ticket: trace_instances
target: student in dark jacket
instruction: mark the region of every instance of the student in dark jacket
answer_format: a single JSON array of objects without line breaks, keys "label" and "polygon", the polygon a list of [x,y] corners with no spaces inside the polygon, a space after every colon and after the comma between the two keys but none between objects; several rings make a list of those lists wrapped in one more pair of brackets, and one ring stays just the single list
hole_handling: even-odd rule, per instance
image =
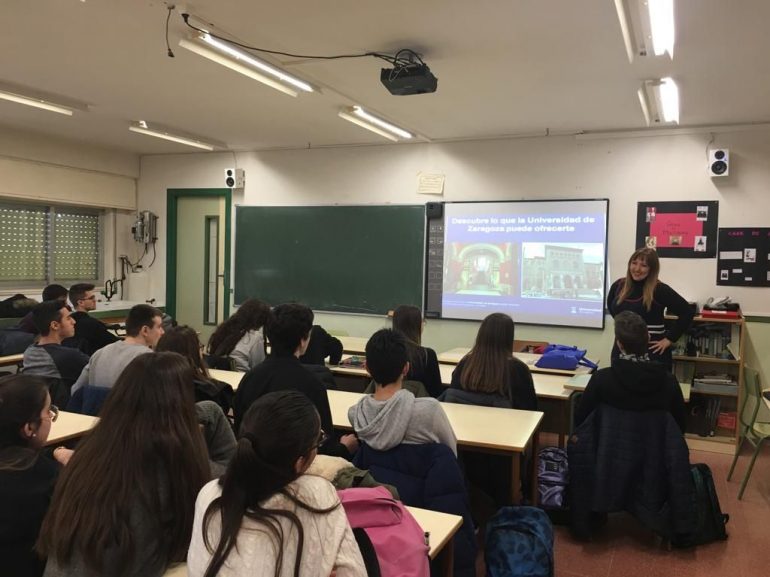
[{"label": "student in dark jacket", "polygon": [[85,283],[80,283],[71,286],[69,290],[69,298],[74,310],[72,316],[76,322],[74,337],[65,340],[63,344],[80,350],[89,356],[103,347],[117,341],[119,339],[109,331],[104,323],[97,319],[90,316],[89,311],[96,309],[96,297],[93,284]]},{"label": "student in dark jacket", "polygon": [[325,360],[328,356],[330,364],[335,365],[339,364],[343,351],[343,346],[340,340],[329,334],[324,328],[319,325],[313,325],[310,335],[310,340],[307,348],[305,352],[300,358],[301,364],[325,365]]},{"label": "student in dark jacket", "polygon": [[458,364],[452,374],[451,387],[475,393],[505,398],[511,408],[525,410],[537,410],[537,400],[533,380],[527,365],[513,356],[514,322],[510,316],[502,313],[493,313],[484,319],[479,329],[474,347]]},{"label": "student in dark jacket", "polygon": [[[66,305],[68,295],[68,291],[64,286],[57,284],[52,284],[47,286],[43,289],[42,296],[42,301],[60,300],[63,305]],[[32,334],[36,335],[40,332],[35,325],[32,310],[21,319],[21,320],[17,326],[18,329]]]},{"label": "student in dark jacket", "polygon": [[[62,341],[74,335],[76,323],[68,307],[59,300],[42,302],[34,308],[33,313],[34,320],[40,334],[38,342],[29,346],[24,352],[23,363],[23,372],[61,381],[68,390],[77,381],[83,369],[89,362],[88,356],[78,350],[62,345]],[[65,401],[70,397],[68,392]]]},{"label": "student in dark jacket", "polygon": [[418,307],[409,305],[401,305],[394,310],[391,328],[403,334],[407,341],[409,355],[410,369],[404,380],[418,381],[422,383],[430,395],[435,398],[442,394],[445,388],[441,380],[439,365],[436,353],[433,349],[421,346],[421,340],[424,323],[421,311]]},{"label": "student in dark jacket", "polygon": [[[664,364],[670,372],[672,365],[672,357],[671,346],[684,334],[691,324],[694,315],[687,301],[668,285],[658,280],[660,265],[656,250],[644,248],[634,252],[629,259],[626,277],[616,280],[608,291],[607,308],[613,317],[624,311],[634,312],[642,317],[646,324],[649,334],[648,352],[651,358]],[[664,317],[666,311],[670,314],[679,317],[670,327],[666,329]],[[620,351],[616,345],[612,350],[612,360],[618,357]]]},{"label": "student in dark jacket", "polygon": [[663,410],[670,412],[683,434],[686,426],[686,410],[681,388],[676,378],[660,363],[652,361],[647,353],[649,343],[647,325],[639,315],[626,310],[614,318],[616,346],[621,350],[619,358],[613,359],[610,367],[601,369],[593,374],[581,398],[575,414],[575,427],[579,426],[598,405],[606,404],[622,410],[639,411]]},{"label": "student in dark jacket", "polygon": [[53,422],[58,415],[58,409],[52,405],[45,381],[37,377],[25,375],[14,375],[0,379],[0,558],[2,562],[2,574],[17,577],[39,577],[43,572],[46,562],[33,551],[43,518],[48,508],[60,467],[68,461],[73,451],[65,448],[57,448],[52,451],[42,450],[46,442]]},{"label": "student in dark jacket", "polygon": [[[239,385],[236,393],[234,405],[235,427],[239,432],[242,418],[253,402],[266,393],[284,390],[296,390],[306,395],[313,402],[320,416],[322,429],[329,432],[333,431],[332,418],[326,388],[316,376],[301,365],[299,358],[307,347],[313,322],[313,313],[307,306],[292,303],[276,306],[269,316],[265,327],[267,336],[271,345],[271,353],[268,358],[246,374]],[[327,442],[319,448],[319,453],[349,457],[357,448],[357,442],[354,435],[346,435],[338,440],[332,435]]]}]

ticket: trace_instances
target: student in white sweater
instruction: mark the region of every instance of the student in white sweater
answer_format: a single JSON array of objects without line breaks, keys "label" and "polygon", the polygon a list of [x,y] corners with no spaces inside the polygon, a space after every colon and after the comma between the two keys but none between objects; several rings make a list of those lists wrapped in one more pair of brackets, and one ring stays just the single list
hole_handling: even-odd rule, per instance
[{"label": "student in white sweater", "polygon": [[192,537],[187,558],[188,577],[325,577],[334,574],[338,577],[366,577],[366,572],[362,558],[346,516],[333,486],[323,478],[305,474],[326,436],[320,428],[320,419],[312,403],[302,394],[295,391],[282,391],[265,394],[253,404],[244,416],[236,454],[223,477],[204,486],[197,497]]},{"label": "student in white sweater", "polygon": [[270,313],[270,309],[268,305],[256,299],[249,299],[240,305],[234,314],[221,324],[217,328],[210,338],[208,344],[208,355],[219,358],[229,358],[234,370],[238,371],[247,372],[262,362],[266,357],[263,327]]}]

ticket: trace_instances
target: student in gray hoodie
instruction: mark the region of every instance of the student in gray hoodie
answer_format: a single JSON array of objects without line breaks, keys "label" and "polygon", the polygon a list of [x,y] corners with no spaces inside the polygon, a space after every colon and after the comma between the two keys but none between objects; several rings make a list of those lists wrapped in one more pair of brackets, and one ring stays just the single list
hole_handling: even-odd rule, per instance
[{"label": "student in gray hoodie", "polygon": [[376,383],[375,394],[365,396],[355,405],[349,409],[348,416],[358,438],[376,450],[387,450],[402,444],[417,444],[440,443],[445,444],[456,454],[456,437],[440,404],[434,397],[416,398],[412,393],[402,388],[402,382],[409,369],[407,342],[401,334],[389,329],[381,329],[370,338],[366,346],[366,368]]}]

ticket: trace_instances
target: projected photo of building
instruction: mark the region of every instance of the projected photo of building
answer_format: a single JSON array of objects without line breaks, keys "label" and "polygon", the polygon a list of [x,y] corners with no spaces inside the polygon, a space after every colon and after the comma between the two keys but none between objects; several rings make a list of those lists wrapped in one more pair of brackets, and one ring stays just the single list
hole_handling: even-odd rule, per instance
[{"label": "projected photo of building", "polygon": [[514,252],[512,243],[502,243],[498,244],[484,243],[463,244],[454,242],[445,247],[444,293],[478,295],[507,295],[512,294],[512,287],[517,284],[514,278],[516,269]]},{"label": "projected photo of building", "polygon": [[523,243],[522,248],[522,259],[521,292],[522,297],[537,298],[602,301],[603,297],[603,285],[604,273],[603,268],[604,246],[600,243],[551,244],[538,243]]}]

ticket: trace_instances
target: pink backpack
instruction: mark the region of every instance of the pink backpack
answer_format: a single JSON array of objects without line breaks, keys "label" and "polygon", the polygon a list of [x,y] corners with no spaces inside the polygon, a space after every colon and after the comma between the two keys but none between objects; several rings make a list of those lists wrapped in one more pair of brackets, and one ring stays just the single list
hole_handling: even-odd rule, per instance
[{"label": "pink backpack", "polygon": [[428,577],[430,573],[427,538],[421,527],[401,502],[394,499],[385,487],[354,488],[337,491],[352,528],[364,528],[374,547],[380,567],[381,577]]}]

